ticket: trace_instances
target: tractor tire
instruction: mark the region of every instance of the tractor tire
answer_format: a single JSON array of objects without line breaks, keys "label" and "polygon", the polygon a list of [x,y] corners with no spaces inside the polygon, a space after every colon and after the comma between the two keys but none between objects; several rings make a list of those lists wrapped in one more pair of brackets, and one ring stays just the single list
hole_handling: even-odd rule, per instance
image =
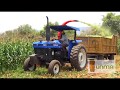
[{"label": "tractor tire", "polygon": [[61,63],[57,60],[53,60],[49,63],[48,72],[49,73],[52,75],[58,74],[60,71],[61,67]]},{"label": "tractor tire", "polygon": [[87,56],[85,47],[83,45],[79,44],[79,45],[73,47],[71,51],[70,58],[70,62],[72,67],[73,67],[78,71],[80,71],[86,68],[87,62]]},{"label": "tractor tire", "polygon": [[36,64],[30,64],[30,57],[28,57],[24,62],[24,67],[23,65],[24,71],[35,71],[36,67]]},{"label": "tractor tire", "polygon": [[104,56],[102,55],[98,55],[97,60],[104,60]]},{"label": "tractor tire", "polygon": [[110,60],[114,60],[114,55],[110,54],[112,55],[108,56],[109,61]]}]

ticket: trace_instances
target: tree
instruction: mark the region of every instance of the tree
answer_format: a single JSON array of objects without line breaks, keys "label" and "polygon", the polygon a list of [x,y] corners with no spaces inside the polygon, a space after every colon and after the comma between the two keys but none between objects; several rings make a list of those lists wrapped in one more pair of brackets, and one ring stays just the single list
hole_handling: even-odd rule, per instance
[{"label": "tree", "polygon": [[22,25],[17,28],[18,33],[20,33],[22,35],[27,35],[33,32],[35,32],[34,28],[33,30],[32,27],[30,25],[26,24],[24,25]]},{"label": "tree", "polygon": [[113,13],[109,13],[105,16],[103,16],[102,22],[103,20],[102,26],[109,28],[112,33],[119,36],[120,38],[120,15],[116,15]]},{"label": "tree", "polygon": [[13,31],[9,30],[4,33],[9,37],[13,35]]},{"label": "tree", "polygon": [[44,30],[40,30],[40,33],[41,37],[45,37],[45,30],[43,29]]}]

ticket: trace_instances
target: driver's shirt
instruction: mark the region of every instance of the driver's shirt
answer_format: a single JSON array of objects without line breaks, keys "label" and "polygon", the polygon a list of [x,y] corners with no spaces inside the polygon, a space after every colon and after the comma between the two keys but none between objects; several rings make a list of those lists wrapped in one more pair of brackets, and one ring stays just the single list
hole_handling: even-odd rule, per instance
[{"label": "driver's shirt", "polygon": [[67,44],[68,45],[69,44],[68,39],[66,36],[67,35],[62,35],[62,38],[59,40],[63,40],[63,44]]}]

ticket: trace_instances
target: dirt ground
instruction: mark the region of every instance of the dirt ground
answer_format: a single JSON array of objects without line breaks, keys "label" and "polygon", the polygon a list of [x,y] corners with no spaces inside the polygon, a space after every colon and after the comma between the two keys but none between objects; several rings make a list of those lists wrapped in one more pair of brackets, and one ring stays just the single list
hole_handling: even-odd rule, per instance
[{"label": "dirt ground", "polygon": [[77,71],[73,69],[74,70],[69,70],[70,66],[70,64],[66,64],[64,68],[62,68],[59,74],[54,76],[51,75],[47,73],[47,69],[45,68],[39,68],[39,65],[37,69],[38,70],[36,70],[33,72],[24,72],[23,69],[12,71],[8,71],[1,75],[0,77],[3,78],[106,78],[104,79],[109,78],[120,78],[120,55],[116,55],[115,58],[115,67],[116,65],[115,70],[115,72],[111,73],[88,73],[88,65],[84,70],[80,71]]}]

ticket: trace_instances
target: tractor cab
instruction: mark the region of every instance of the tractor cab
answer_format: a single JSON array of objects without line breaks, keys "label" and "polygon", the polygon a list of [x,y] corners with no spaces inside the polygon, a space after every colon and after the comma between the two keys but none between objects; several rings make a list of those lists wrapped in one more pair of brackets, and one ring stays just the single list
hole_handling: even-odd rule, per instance
[{"label": "tractor cab", "polygon": [[[56,39],[51,41],[50,39],[49,39],[45,41],[41,41],[33,42],[33,47],[34,49],[36,54],[39,54],[44,52],[45,55],[46,51],[49,51],[50,49],[54,51],[57,51],[55,50],[60,51],[61,51],[62,47],[63,49],[62,44],[60,41],[61,40]],[[55,26],[49,26],[49,31],[51,29],[57,31],[55,32],[60,31],[66,30],[64,31],[73,30],[74,30],[74,39],[73,40],[69,40],[68,48],[67,46],[66,49],[67,47],[66,51],[67,49],[67,55],[65,54],[63,55],[67,58],[68,62],[70,59],[70,55],[72,47],[76,45],[81,42],[83,41],[81,40],[76,40],[76,31],[80,31],[80,29],[72,26],[64,26],[59,25]],[[50,38],[50,33],[49,36],[46,36]],[[50,56],[48,52],[47,55],[49,55]],[[64,51],[63,53],[65,53]],[[48,58],[50,58],[49,56]]]},{"label": "tractor cab", "polygon": [[[80,29],[76,27],[70,26],[65,25],[65,26],[58,25],[56,26],[50,26],[50,29],[57,31],[64,31],[62,30],[66,31],[73,30],[74,32],[74,39],[72,40],[69,39],[69,44],[67,48],[68,55],[68,59],[70,59],[70,55],[72,47],[76,45],[81,42],[83,41],[81,40],[76,40],[76,32],[79,31],[80,31]],[[59,40],[58,39],[58,41],[59,41]]]}]

